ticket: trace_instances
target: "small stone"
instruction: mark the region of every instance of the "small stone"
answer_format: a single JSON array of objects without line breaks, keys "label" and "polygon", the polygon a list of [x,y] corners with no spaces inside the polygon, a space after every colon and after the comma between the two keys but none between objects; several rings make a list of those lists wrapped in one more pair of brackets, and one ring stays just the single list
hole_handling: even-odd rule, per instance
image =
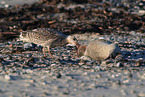
[{"label": "small stone", "polygon": [[123,59],[123,55],[120,54],[116,56],[115,59],[115,60],[119,61]]},{"label": "small stone", "polygon": [[26,55],[27,58],[31,57],[33,55],[29,53],[29,54]]},{"label": "small stone", "polygon": [[135,66],[141,66],[143,61],[143,58],[139,58],[136,63]]},{"label": "small stone", "polygon": [[122,85],[121,81],[119,79],[117,82],[118,85]]},{"label": "small stone", "polygon": [[135,94],[137,92],[134,90],[130,90],[131,95],[132,94]]},{"label": "small stone", "polygon": [[3,6],[7,7],[5,8],[8,8],[10,6],[7,4]]},{"label": "small stone", "polygon": [[126,56],[131,56],[131,53],[130,52],[126,52],[125,55]]},{"label": "small stone", "polygon": [[115,75],[113,74],[110,76],[113,78],[115,78]]},{"label": "small stone", "polygon": [[139,10],[139,12],[137,12],[141,15],[144,15],[145,14],[145,10]]},{"label": "small stone", "polygon": [[138,97],[145,97],[145,92],[144,94],[142,90],[138,95]]},{"label": "small stone", "polygon": [[134,77],[133,76],[131,73],[127,76],[130,78]]},{"label": "small stone", "polygon": [[145,73],[141,74],[143,75],[138,75],[141,77],[139,78],[145,79]]},{"label": "small stone", "polygon": [[6,2],[5,1],[1,1],[1,4],[5,4]]},{"label": "small stone", "polygon": [[59,72],[56,77],[59,78],[63,77],[62,76]]},{"label": "small stone", "polygon": [[5,59],[3,57],[0,57],[0,62],[1,62]]},{"label": "small stone", "polygon": [[121,90],[122,95],[125,96],[126,96],[126,91],[125,90]]},{"label": "small stone", "polygon": [[10,75],[6,75],[4,76],[5,80],[9,80],[7,81],[11,80],[11,76]]},{"label": "small stone", "polygon": [[84,60],[92,60],[87,56],[82,56],[81,59]]},{"label": "small stone", "polygon": [[29,73],[33,73],[33,70],[27,69],[26,68],[26,72]]},{"label": "small stone", "polygon": [[63,93],[65,95],[69,95],[70,94],[70,90],[66,89]]},{"label": "small stone", "polygon": [[46,92],[44,92],[43,95],[46,96],[51,96],[51,94]]},{"label": "small stone", "polygon": [[98,71],[102,70],[100,66],[96,66],[95,69],[96,70],[100,70]]},{"label": "small stone", "polygon": [[0,93],[5,93],[7,91],[0,89]]},{"label": "small stone", "polygon": [[119,61],[116,65],[116,67],[124,67],[124,65],[120,62]]},{"label": "small stone", "polygon": [[101,74],[97,74],[96,77],[97,78],[101,78],[103,76]]},{"label": "small stone", "polygon": [[24,49],[29,49],[34,48],[33,44],[31,43],[25,43],[23,46]]},{"label": "small stone", "polygon": [[130,81],[127,79],[121,82],[125,83],[128,83]]},{"label": "small stone", "polygon": [[86,62],[86,65],[93,65],[94,61],[88,61],[90,62]]},{"label": "small stone", "polygon": [[4,79],[9,81],[10,80],[14,80],[21,79],[21,76],[16,76],[10,75],[6,75],[5,74]]},{"label": "small stone", "polygon": [[10,55],[6,58],[8,60],[12,60],[12,56]]},{"label": "small stone", "polygon": [[85,65],[83,64],[85,63],[82,62],[78,63],[78,65]]},{"label": "small stone", "polygon": [[107,63],[106,61],[102,61],[101,64],[101,66],[104,66],[105,65],[106,67]]},{"label": "small stone", "polygon": [[54,64],[51,64],[51,66],[56,66],[55,62]]},{"label": "small stone", "polygon": [[48,83],[45,81],[40,84],[45,85]]}]

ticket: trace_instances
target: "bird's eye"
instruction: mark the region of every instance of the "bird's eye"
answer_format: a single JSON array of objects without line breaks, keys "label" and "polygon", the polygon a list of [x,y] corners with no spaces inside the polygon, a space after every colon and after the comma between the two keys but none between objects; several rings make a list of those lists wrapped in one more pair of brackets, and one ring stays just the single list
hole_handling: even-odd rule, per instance
[{"label": "bird's eye", "polygon": [[73,40],[78,40],[75,38],[73,38]]}]

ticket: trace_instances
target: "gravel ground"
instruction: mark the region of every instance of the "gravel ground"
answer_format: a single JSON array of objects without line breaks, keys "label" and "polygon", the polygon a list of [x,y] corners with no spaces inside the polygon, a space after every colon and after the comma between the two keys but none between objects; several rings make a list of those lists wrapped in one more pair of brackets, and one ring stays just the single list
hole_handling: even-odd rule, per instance
[{"label": "gravel ground", "polygon": [[[144,60],[145,56],[144,47],[144,34],[136,33],[138,32],[130,31],[127,36],[121,35],[114,35],[116,34],[108,35],[84,34],[80,35],[80,34],[73,35],[79,40],[80,44],[88,44],[88,42],[101,37],[105,37],[107,41],[115,42],[120,46],[122,55],[124,56],[122,60],[112,59],[112,58],[99,62],[90,59],[86,60],[82,60],[76,56],[76,48],[68,46],[64,47],[57,47],[51,49],[56,59],[51,59],[51,57],[43,58],[43,53],[37,50],[37,46],[33,51],[27,50],[22,51],[24,52],[17,52],[9,54],[1,54],[3,53],[7,53],[11,52],[11,48],[7,48],[0,54],[1,58],[0,77],[1,77],[0,82],[0,95],[4,97],[19,97],[23,96],[30,97],[39,97],[48,96],[59,97],[63,96],[76,97],[95,97],[97,94],[97,97],[123,97],[121,96],[128,97],[145,97],[145,89],[144,84],[145,86]],[[1,49],[8,46],[11,43],[15,44],[14,47],[21,48],[23,43],[21,42],[10,41],[0,44]]]},{"label": "gravel ground", "polygon": [[29,4],[33,4],[34,2],[38,2],[40,0],[0,0],[0,8],[7,8],[17,5]]},{"label": "gravel ground", "polygon": [[[145,0],[76,0],[42,0],[33,4],[29,5],[18,5],[10,6],[7,0],[2,0],[6,2],[3,2],[0,0],[0,21],[0,97],[43,97],[47,96],[56,97],[63,97],[67,96],[72,97],[130,97],[145,97],[145,54],[145,41],[144,37],[145,27]],[[18,36],[20,31],[30,30],[39,27],[41,28],[46,27],[53,28],[57,29],[67,35],[72,34],[78,39],[80,44],[87,45],[91,41],[100,37],[105,37],[106,41],[114,42],[118,44],[121,49],[122,56],[120,56],[114,59],[111,58],[103,61],[98,61],[87,58],[84,61],[76,56],[76,47],[71,47],[71,46],[51,48],[51,50],[55,58],[56,59],[51,58],[47,52],[47,58],[43,58],[43,54],[41,51],[41,47],[37,45],[20,42],[17,42],[13,39]],[[12,43],[14,47],[8,47]]]}]

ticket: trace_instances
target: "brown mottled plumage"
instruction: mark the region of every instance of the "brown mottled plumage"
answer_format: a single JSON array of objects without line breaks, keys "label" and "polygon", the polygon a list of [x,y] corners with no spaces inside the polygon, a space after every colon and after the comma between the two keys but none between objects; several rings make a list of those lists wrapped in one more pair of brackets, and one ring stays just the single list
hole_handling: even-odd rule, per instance
[{"label": "brown mottled plumage", "polygon": [[87,56],[91,58],[101,60],[106,59],[110,56],[115,57],[117,54],[118,53],[120,52],[120,49],[117,44],[113,43],[106,42],[104,41],[95,40],[91,42],[87,45],[89,46],[83,45],[79,46],[78,51],[77,52],[79,57],[83,56]]},{"label": "brown mottled plumage", "polygon": [[53,58],[52,54],[51,54],[49,49],[51,48],[49,47],[63,46],[67,44],[68,43],[75,45],[78,47],[79,45],[75,37],[67,35],[65,35],[59,31],[54,29],[48,28],[39,28],[29,31],[25,31],[21,32],[20,36],[20,40],[24,41],[25,42],[29,42],[41,45],[42,47],[43,45],[43,52],[45,56],[45,47],[49,48],[48,49],[48,51],[51,57]]}]

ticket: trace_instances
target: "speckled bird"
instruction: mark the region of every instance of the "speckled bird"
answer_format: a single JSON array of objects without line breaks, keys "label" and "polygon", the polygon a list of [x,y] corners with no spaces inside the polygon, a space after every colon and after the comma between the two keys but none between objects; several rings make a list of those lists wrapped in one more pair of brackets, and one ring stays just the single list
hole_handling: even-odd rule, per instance
[{"label": "speckled bird", "polygon": [[50,49],[51,47],[64,46],[68,43],[71,44],[72,44],[78,47],[79,45],[76,38],[72,36],[68,35],[65,35],[59,31],[54,29],[48,28],[37,28],[37,29],[26,31],[22,31],[20,34],[20,38],[18,39],[24,42],[29,42],[37,44],[43,46],[43,52],[45,57],[45,47],[47,47],[49,53],[52,58],[53,58],[52,53],[51,55]]},{"label": "speckled bird", "polygon": [[120,49],[118,45],[114,43],[107,42],[99,40],[96,40],[92,41],[86,46],[87,45],[83,45],[79,46],[77,53],[79,57],[83,56],[87,56],[93,59],[101,60],[106,59],[109,57],[115,57],[119,52],[120,54]]}]

